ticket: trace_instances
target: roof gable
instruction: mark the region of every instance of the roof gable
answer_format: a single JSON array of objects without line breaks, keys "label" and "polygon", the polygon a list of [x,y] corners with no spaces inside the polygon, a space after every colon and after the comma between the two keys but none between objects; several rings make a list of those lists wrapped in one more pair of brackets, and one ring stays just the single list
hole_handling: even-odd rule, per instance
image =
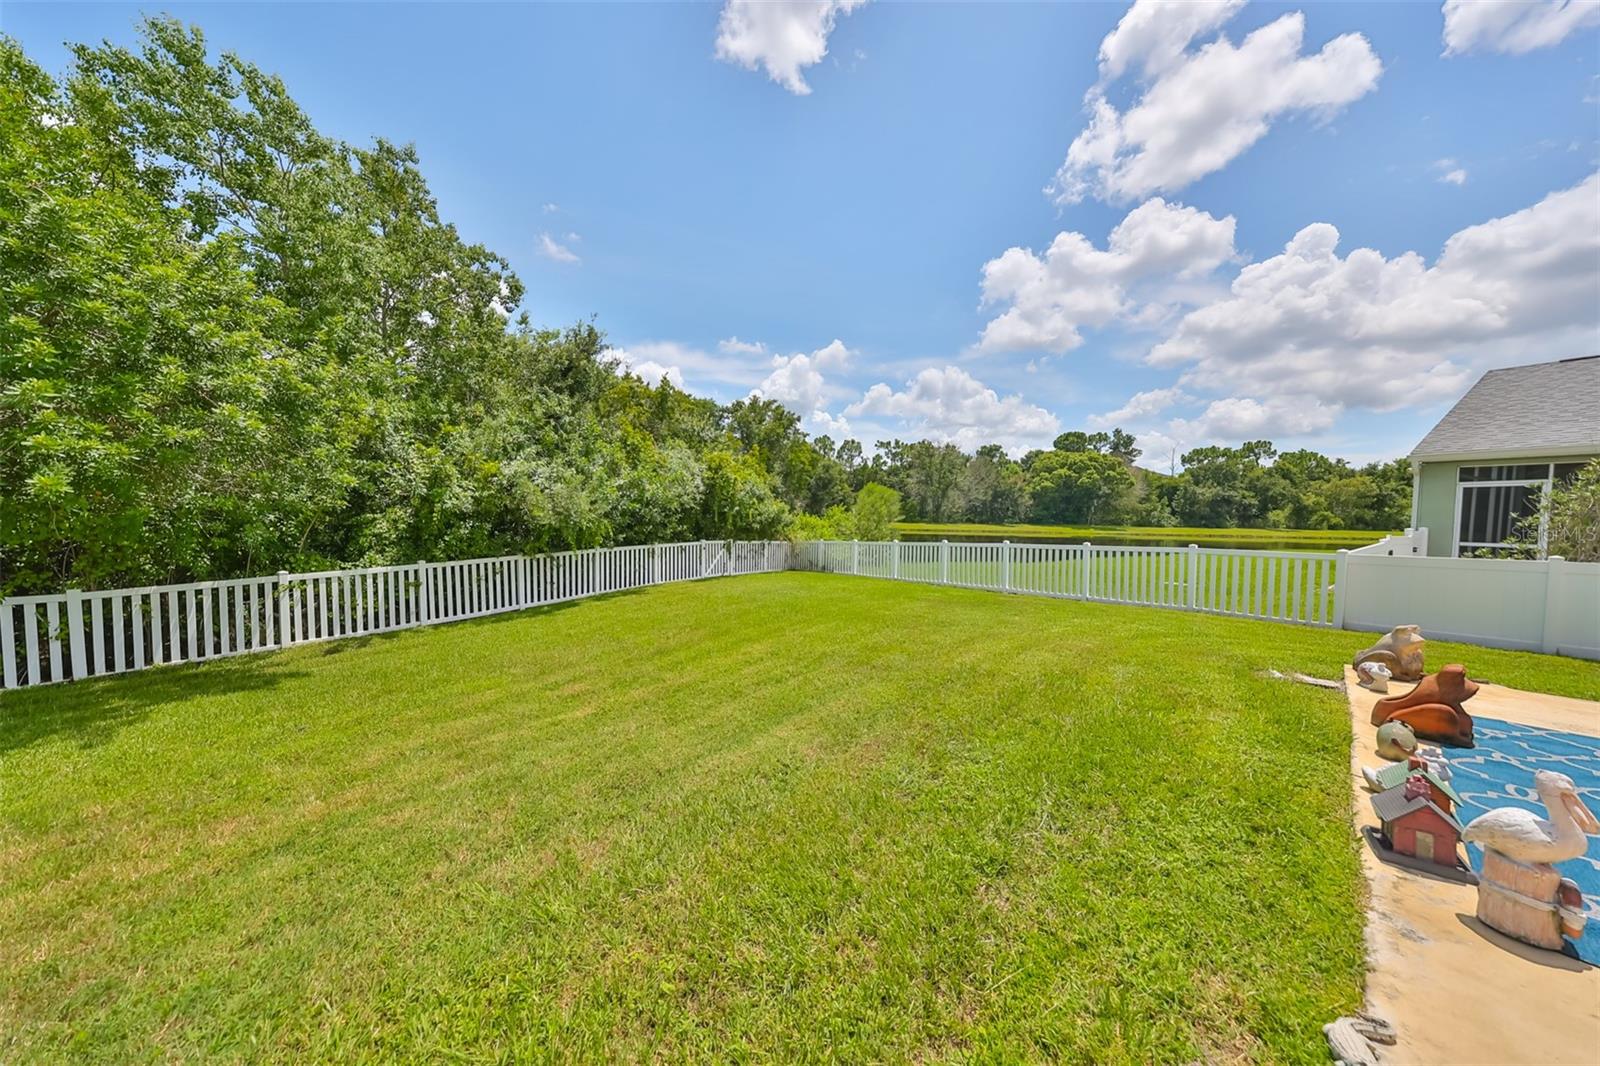
[{"label": "roof gable", "polygon": [[1412,767],[1407,763],[1394,763],[1379,770],[1374,776],[1383,790],[1400,787],[1412,776],[1422,776],[1454,803],[1458,805],[1462,803],[1461,798],[1450,784],[1425,767]]},{"label": "roof gable", "polygon": [[1420,796],[1409,798],[1404,797],[1404,787],[1400,786],[1371,797],[1371,805],[1381,822],[1392,822],[1423,808],[1431,809],[1440,819],[1459,835],[1464,831],[1459,821],[1450,813],[1445,811],[1429,800]]},{"label": "roof gable", "polygon": [[1459,455],[1481,455],[1496,452],[1525,455],[1541,452],[1551,455],[1600,453],[1600,359],[1600,355],[1487,371],[1410,453],[1412,459],[1446,458]]}]

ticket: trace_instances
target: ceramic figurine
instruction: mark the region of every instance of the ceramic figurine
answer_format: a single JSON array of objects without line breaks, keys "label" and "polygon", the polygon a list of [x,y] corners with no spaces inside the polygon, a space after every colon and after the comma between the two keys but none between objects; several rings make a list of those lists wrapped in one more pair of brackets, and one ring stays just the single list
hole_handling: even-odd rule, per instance
[{"label": "ceramic figurine", "polygon": [[1359,664],[1355,669],[1357,675],[1358,683],[1374,692],[1387,693],[1388,689],[1388,683],[1392,675],[1390,669],[1382,663],[1374,660],[1369,660]]},{"label": "ceramic figurine", "polygon": [[1418,744],[1417,739],[1411,727],[1402,721],[1386,722],[1377,729],[1376,752],[1382,758],[1396,762],[1405,762],[1417,750]]},{"label": "ceramic figurine", "polygon": [[1388,668],[1393,679],[1404,681],[1418,681],[1423,675],[1423,639],[1418,625],[1398,625],[1373,645],[1355,656],[1351,664],[1358,668],[1365,662],[1381,663]]},{"label": "ceramic figurine", "polygon": [[1574,782],[1566,774],[1540,769],[1534,776],[1534,789],[1550,817],[1544,820],[1526,809],[1511,807],[1495,808],[1476,818],[1468,827],[1465,839],[1520,862],[1550,864],[1579,857],[1587,851],[1587,835],[1600,835],[1600,823],[1581,800]]},{"label": "ceramic figurine", "polygon": [[1423,769],[1406,768],[1411,773],[1397,785],[1371,797],[1373,810],[1381,822],[1383,843],[1396,853],[1454,870],[1458,867],[1457,848],[1463,830],[1453,811],[1458,798],[1451,788]]},{"label": "ceramic figurine", "polygon": [[1509,936],[1540,947],[1561,950],[1564,936],[1580,938],[1585,923],[1581,895],[1551,864],[1585,855],[1588,835],[1600,835],[1600,823],[1583,803],[1570,776],[1542,769],[1534,774],[1534,789],[1550,817],[1544,819],[1522,808],[1502,807],[1488,811],[1468,824],[1462,839],[1484,847],[1483,869],[1480,875],[1477,917],[1489,926]]},{"label": "ceramic figurine", "polygon": [[1478,691],[1478,686],[1466,678],[1464,666],[1452,664],[1435,674],[1427,676],[1408,693],[1379,700],[1373,707],[1371,721],[1375,726],[1394,721],[1404,721],[1417,737],[1454,747],[1474,747],[1472,719],[1462,705]]},{"label": "ceramic figurine", "polygon": [[[1451,785],[1447,775],[1442,775],[1435,770],[1435,765],[1422,755],[1419,748],[1419,753],[1414,754],[1405,762],[1397,762],[1380,768],[1362,767],[1364,786],[1369,792],[1380,793],[1404,784],[1410,777],[1421,774],[1434,786],[1434,790],[1444,798],[1439,804],[1445,809],[1453,812],[1461,801]],[[1441,760],[1437,765],[1444,766]]]},{"label": "ceramic figurine", "polygon": [[1453,777],[1451,769],[1442,749],[1433,745],[1419,745],[1415,754],[1435,776],[1446,782],[1452,781]]}]

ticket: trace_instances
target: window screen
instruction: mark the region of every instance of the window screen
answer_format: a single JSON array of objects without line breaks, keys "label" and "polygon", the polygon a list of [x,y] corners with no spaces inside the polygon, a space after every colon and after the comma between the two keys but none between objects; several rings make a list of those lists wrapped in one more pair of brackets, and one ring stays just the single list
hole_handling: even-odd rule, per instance
[{"label": "window screen", "polygon": [[1544,480],[1549,476],[1550,467],[1548,463],[1537,464],[1460,467],[1458,476],[1460,482],[1515,481]]},{"label": "window screen", "polygon": [[1507,541],[1521,518],[1537,513],[1543,489],[1543,484],[1528,486],[1466,486],[1462,491],[1459,521],[1459,542],[1462,547],[1500,545]]}]

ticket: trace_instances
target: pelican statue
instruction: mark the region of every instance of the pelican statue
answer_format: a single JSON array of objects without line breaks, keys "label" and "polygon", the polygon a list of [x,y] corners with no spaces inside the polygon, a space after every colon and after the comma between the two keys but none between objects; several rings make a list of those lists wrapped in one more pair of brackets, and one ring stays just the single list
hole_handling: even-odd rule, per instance
[{"label": "pelican statue", "polygon": [[1572,778],[1557,772],[1539,769],[1534,776],[1534,787],[1549,816],[1547,820],[1521,808],[1503,807],[1490,810],[1467,824],[1462,839],[1526,864],[1552,864],[1579,857],[1587,851],[1586,835],[1600,835],[1600,823],[1582,802]]}]

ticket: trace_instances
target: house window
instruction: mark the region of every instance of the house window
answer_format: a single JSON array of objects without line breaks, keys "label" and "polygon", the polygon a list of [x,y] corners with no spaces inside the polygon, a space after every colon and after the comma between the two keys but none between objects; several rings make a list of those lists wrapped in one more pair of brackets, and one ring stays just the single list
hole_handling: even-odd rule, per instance
[{"label": "house window", "polygon": [[[1523,520],[1539,513],[1542,501],[1553,483],[1564,483],[1576,475],[1583,463],[1536,463],[1461,467],[1458,474],[1457,525],[1455,533],[1455,555],[1514,554],[1525,549],[1525,545],[1513,542],[1512,538]],[[1543,555],[1546,533],[1546,519],[1541,517],[1538,538],[1538,551]]]}]

